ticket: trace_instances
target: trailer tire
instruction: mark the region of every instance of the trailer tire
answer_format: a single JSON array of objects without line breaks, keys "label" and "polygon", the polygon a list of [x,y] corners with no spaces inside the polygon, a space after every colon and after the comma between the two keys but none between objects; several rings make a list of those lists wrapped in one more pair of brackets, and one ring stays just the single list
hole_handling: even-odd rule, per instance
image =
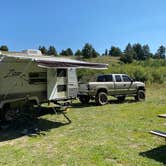
[{"label": "trailer tire", "polygon": [[145,91],[143,90],[138,90],[136,97],[135,95],[135,100],[138,101],[144,101],[146,96],[145,93]]},{"label": "trailer tire", "polygon": [[106,105],[108,102],[108,98],[106,93],[101,91],[100,93],[99,91],[95,98],[95,100],[96,104],[102,106],[102,105]]},{"label": "trailer tire", "polygon": [[10,107],[10,104],[5,104],[2,109],[1,112],[1,120],[5,122],[9,122],[12,121],[18,117],[20,111],[19,108],[17,108],[15,109]]},{"label": "trailer tire", "polygon": [[88,104],[90,100],[90,96],[84,95],[85,96],[81,96],[80,95],[79,100],[82,104]]}]

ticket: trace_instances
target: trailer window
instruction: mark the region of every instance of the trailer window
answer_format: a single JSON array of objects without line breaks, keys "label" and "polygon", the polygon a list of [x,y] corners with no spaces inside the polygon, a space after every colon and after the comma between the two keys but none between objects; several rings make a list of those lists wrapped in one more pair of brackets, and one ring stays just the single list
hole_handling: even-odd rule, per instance
[{"label": "trailer window", "polygon": [[57,69],[57,77],[66,77],[67,75],[67,69]]},{"label": "trailer window", "polygon": [[33,72],[29,73],[29,84],[44,83],[48,82],[47,81],[47,73],[45,72]]},{"label": "trailer window", "polygon": [[67,90],[67,86],[65,85],[58,85],[57,88],[58,93],[59,92],[63,92]]}]

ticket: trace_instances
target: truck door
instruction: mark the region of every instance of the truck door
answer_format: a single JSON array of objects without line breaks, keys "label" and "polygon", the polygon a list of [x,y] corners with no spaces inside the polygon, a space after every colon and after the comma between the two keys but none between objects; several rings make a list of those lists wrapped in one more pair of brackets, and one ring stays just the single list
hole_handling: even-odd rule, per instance
[{"label": "truck door", "polygon": [[115,85],[115,94],[124,94],[124,82],[122,80],[121,75],[117,74],[118,75],[114,75]]},{"label": "truck door", "polygon": [[124,90],[126,94],[129,94],[134,92],[136,88],[134,88],[132,79],[131,79],[126,75],[122,75],[123,80],[124,84]]},{"label": "truck door", "polygon": [[77,97],[78,89],[78,83],[77,79],[76,70],[75,68],[69,68],[68,71],[68,76],[67,80],[68,78],[67,88],[68,98],[76,98]]},{"label": "truck door", "polygon": [[48,100],[62,99],[67,97],[67,69],[47,69],[47,96]]}]

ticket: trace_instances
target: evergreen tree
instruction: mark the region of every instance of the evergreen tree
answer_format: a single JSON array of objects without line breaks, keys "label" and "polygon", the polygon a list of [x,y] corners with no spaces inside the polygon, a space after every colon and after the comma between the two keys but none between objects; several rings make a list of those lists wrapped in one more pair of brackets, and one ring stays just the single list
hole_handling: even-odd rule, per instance
[{"label": "evergreen tree", "polygon": [[67,54],[66,50],[62,50],[60,53],[60,55],[65,56],[67,56]]},{"label": "evergreen tree", "polygon": [[152,57],[152,53],[150,51],[150,47],[147,45],[143,45],[142,50],[143,50],[144,58],[143,57],[144,60],[148,58]]},{"label": "evergreen tree", "polygon": [[125,63],[132,63],[133,62],[133,58],[135,55],[136,54],[132,47],[130,43],[126,46],[126,47],[124,51],[124,52],[120,58],[120,60],[124,62]]},{"label": "evergreen tree", "polygon": [[98,54],[94,48],[93,48],[91,44],[87,43],[86,43],[83,48],[82,50],[82,54],[83,58],[90,58],[99,56],[99,52]]},{"label": "evergreen tree", "polygon": [[166,55],[166,49],[162,44],[158,49],[156,55],[155,53],[155,58],[161,59],[165,59]]},{"label": "evergreen tree", "polygon": [[120,48],[113,46],[111,46],[111,49],[109,51],[109,55],[111,56],[120,57],[122,54],[122,50],[121,52]]},{"label": "evergreen tree", "polygon": [[67,56],[73,56],[73,52],[71,48],[67,48],[67,50],[66,48]]},{"label": "evergreen tree", "polygon": [[57,56],[58,55],[56,50],[54,46],[50,46],[47,53],[49,54],[47,55],[52,55]]},{"label": "evergreen tree", "polygon": [[104,55],[107,56],[108,56],[108,49],[106,49]]},{"label": "evergreen tree", "polygon": [[92,57],[95,58],[99,56],[99,54],[93,47],[92,53]]},{"label": "evergreen tree", "polygon": [[75,52],[75,56],[82,56],[82,53],[80,49],[79,49]]},{"label": "evergreen tree", "polygon": [[7,46],[6,45],[2,45],[0,48],[1,51],[8,51],[9,50]]},{"label": "evergreen tree", "polygon": [[60,55],[65,56],[72,56],[73,54],[73,52],[71,48],[67,48],[66,50],[62,50],[60,54]]},{"label": "evergreen tree", "polygon": [[43,47],[39,46],[39,51],[40,49],[41,53],[46,55],[48,52],[46,48],[44,47],[46,46],[41,46]]},{"label": "evergreen tree", "polygon": [[133,47],[134,50],[136,54],[135,53],[134,59],[139,60],[145,60],[144,53],[142,47],[142,45],[138,43],[136,44],[134,44]]}]

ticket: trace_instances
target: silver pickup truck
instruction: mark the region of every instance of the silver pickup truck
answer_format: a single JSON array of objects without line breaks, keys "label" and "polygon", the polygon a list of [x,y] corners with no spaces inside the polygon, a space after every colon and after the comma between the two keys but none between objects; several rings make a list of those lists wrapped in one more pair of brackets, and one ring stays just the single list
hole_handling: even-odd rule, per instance
[{"label": "silver pickup truck", "polygon": [[141,82],[135,81],[127,75],[125,74],[110,74],[106,75],[99,75],[97,78],[96,82],[90,82],[86,84],[79,84],[79,90],[78,97],[81,103],[85,104],[89,103],[90,100],[95,100],[96,104],[99,105],[104,105],[108,103],[108,96],[112,96],[117,98],[120,102],[124,101],[127,96],[132,96],[134,97],[136,101],[141,101],[145,100],[145,84]]}]

